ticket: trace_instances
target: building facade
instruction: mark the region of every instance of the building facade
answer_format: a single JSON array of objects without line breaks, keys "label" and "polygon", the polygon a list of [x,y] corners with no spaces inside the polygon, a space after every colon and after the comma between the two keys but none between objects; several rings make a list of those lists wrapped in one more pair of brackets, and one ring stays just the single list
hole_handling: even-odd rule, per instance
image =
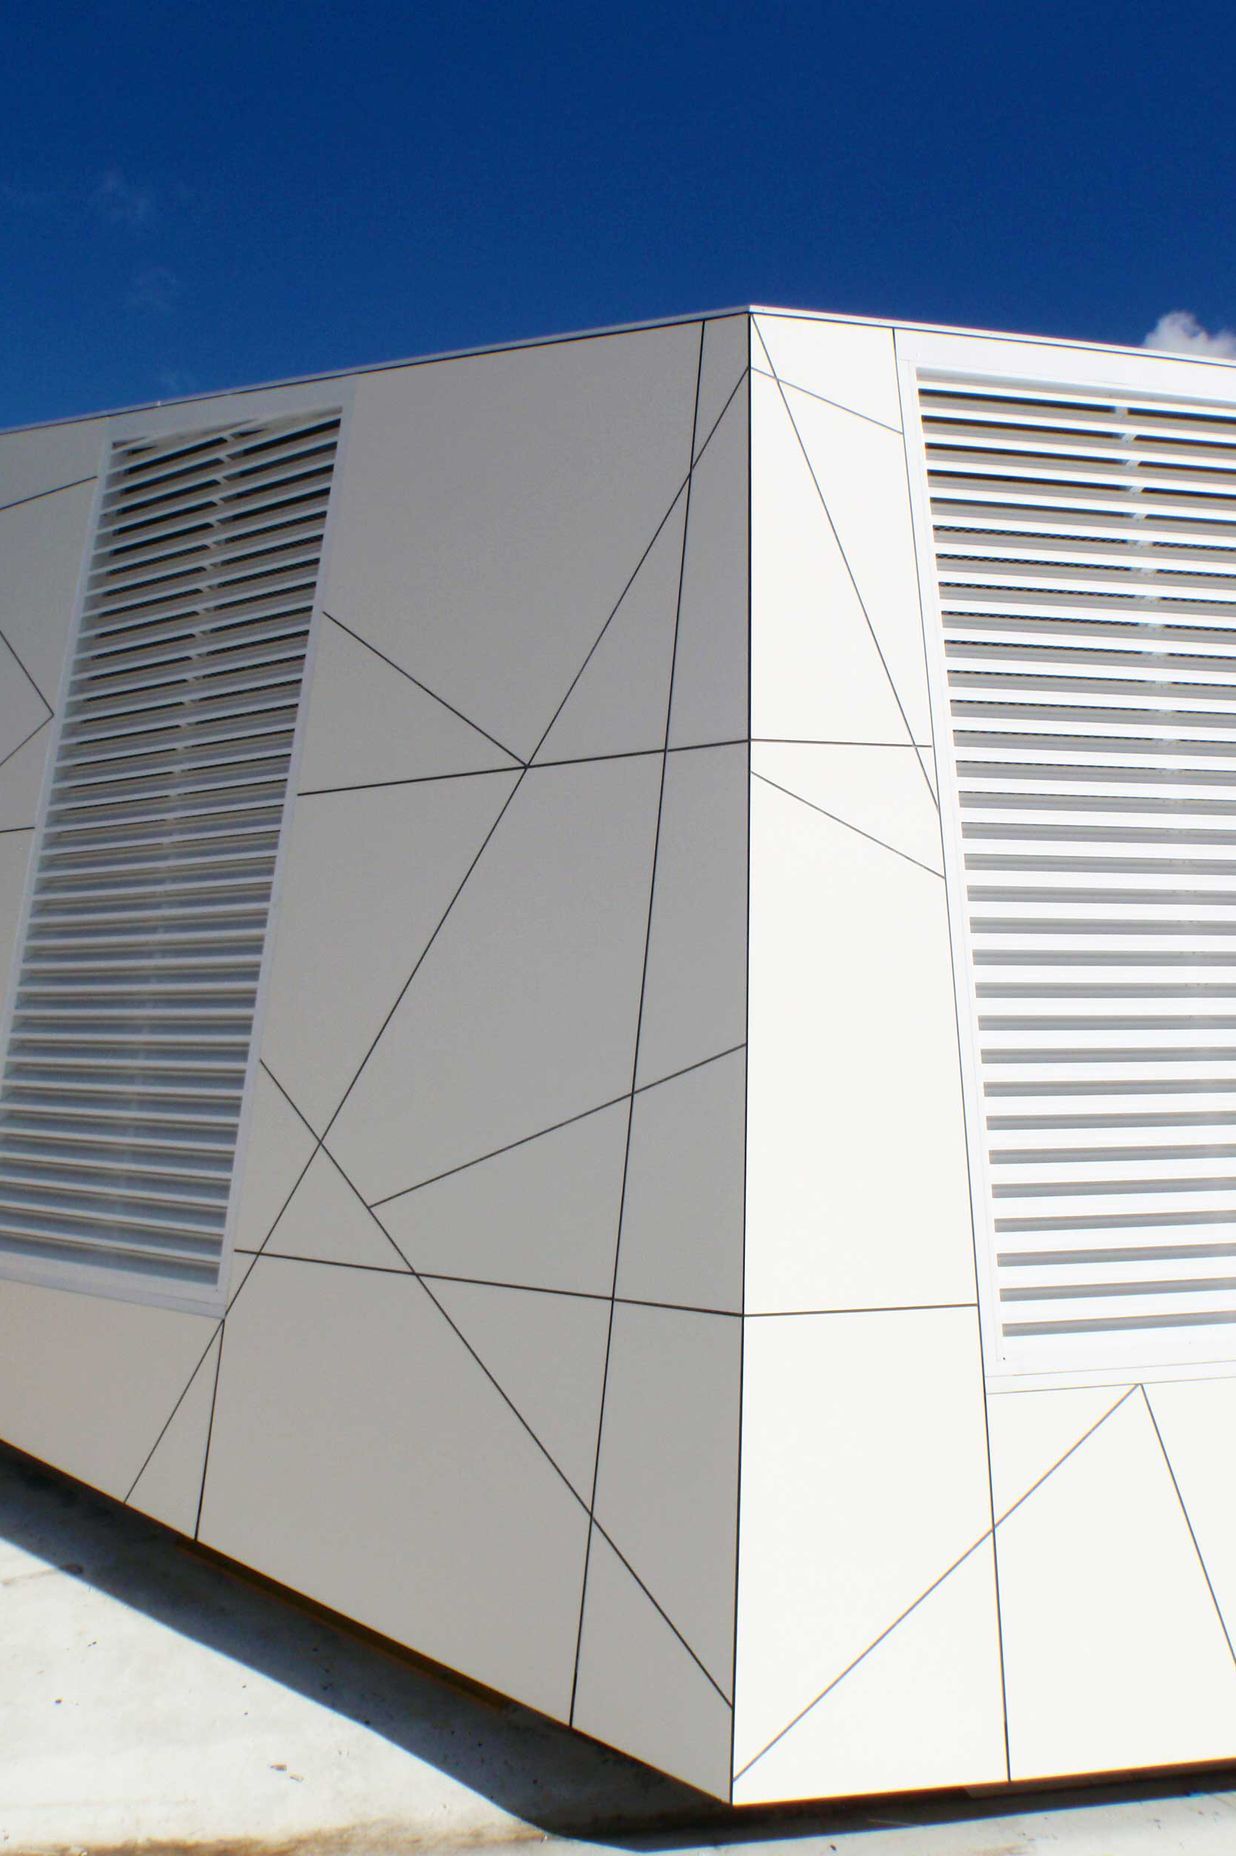
[{"label": "building facade", "polygon": [[1236,547],[1236,372],[1224,362],[746,309],[208,397],[0,435],[0,926],[7,976],[0,1118],[0,1437],[94,1487],[416,1651],[735,1803],[996,1782],[1221,1760],[1236,1754],[1236,1505],[1228,1467],[1236,1417]]}]

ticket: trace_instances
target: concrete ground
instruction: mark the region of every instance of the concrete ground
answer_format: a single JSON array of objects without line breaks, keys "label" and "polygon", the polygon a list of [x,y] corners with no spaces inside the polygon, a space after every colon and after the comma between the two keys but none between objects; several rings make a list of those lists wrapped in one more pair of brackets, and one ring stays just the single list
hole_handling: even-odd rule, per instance
[{"label": "concrete ground", "polygon": [[0,1855],[144,1852],[144,1856],[395,1856],[396,1852],[549,1842],[555,1856],[577,1851],[725,1848],[798,1856],[1111,1856],[1236,1856],[1236,1772],[1083,1791],[976,1800],[957,1795],[735,1813],[518,1707],[458,1686],[196,1555],[162,1530],[0,1449]]}]

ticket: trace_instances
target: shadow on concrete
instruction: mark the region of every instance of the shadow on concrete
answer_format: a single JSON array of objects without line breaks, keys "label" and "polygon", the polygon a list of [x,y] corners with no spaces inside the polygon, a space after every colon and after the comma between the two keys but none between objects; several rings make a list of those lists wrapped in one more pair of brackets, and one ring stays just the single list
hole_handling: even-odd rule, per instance
[{"label": "shadow on concrete", "polygon": [[951,1793],[738,1809],[728,1807],[509,1700],[476,1687],[195,1548],[182,1538],[16,1451],[0,1445],[0,1536],[143,1615],[380,1734],[385,1740],[454,1779],[541,1834],[650,1850],[760,1843],[789,1838],[830,1838],[892,1827],[923,1827],[1141,1799],[1189,1797],[1232,1782],[1230,1769],[1056,1790]]}]

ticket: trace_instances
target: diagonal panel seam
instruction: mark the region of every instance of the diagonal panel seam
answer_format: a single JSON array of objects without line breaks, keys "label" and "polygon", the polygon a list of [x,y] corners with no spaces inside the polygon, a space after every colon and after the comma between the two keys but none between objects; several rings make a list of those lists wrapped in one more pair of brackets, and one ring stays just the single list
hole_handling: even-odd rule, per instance
[{"label": "diagonal panel seam", "polygon": [[[889,687],[905,728],[907,741],[913,747],[933,804],[938,808],[938,803],[916,742],[914,733],[875,628],[810,457],[800,432],[783,385],[773,369],[772,377],[777,385],[779,396],[853,590]],[[770,368],[774,367],[757,325],[756,331]]]},{"label": "diagonal panel seam", "polygon": [[31,687],[46,711],[46,720],[50,720],[55,712],[29,670],[4,632],[0,630],[0,640],[18,667],[26,681]]},{"label": "diagonal panel seam", "polygon": [[[297,799],[412,785],[423,785],[447,781],[490,777],[511,772],[512,768],[496,766],[437,773],[319,788],[300,788]],[[602,753],[536,760],[536,771],[547,769],[653,757],[663,752],[659,747],[607,751]],[[677,755],[703,752],[711,749],[746,745],[747,736],[728,739],[672,745],[667,752]]]},{"label": "diagonal panel seam", "polygon": [[796,1727],[862,1663],[955,1572],[986,1542],[992,1539],[992,1530],[987,1530],[940,1574],[915,1600],[900,1613],[764,1746],[734,1774],[735,1782],[742,1777]]},{"label": "diagonal panel seam", "polygon": [[220,1318],[204,1350],[166,1419],[123,1498],[126,1503],[130,1500],[199,1374],[221,1332],[222,1322]]},{"label": "diagonal panel seam", "polygon": [[764,378],[778,382],[788,389],[816,400],[843,414],[857,418],[897,437],[902,437],[901,428],[893,426],[882,420],[806,387],[786,376],[776,374],[754,365],[752,371]]},{"label": "diagonal panel seam", "polygon": [[722,1060],[744,1048],[740,1043],[705,1057],[588,1108],[553,1124],[409,1185],[369,1203],[372,1210],[510,1152],[628,1101],[632,1094],[639,1095]]},{"label": "diagonal panel seam", "polygon": [[882,849],[943,881],[943,872],[936,870],[884,840],[830,811],[804,796],[754,770],[751,777],[757,780],[825,817]]},{"label": "diagonal panel seam", "polygon": [[214,1374],[205,1448],[194,1523],[193,1539],[199,1539],[206,1484],[206,1477],[214,1426],[218,1395],[226,1325],[224,1320],[220,1325],[217,1340]]},{"label": "diagonal panel seam", "polygon": [[996,1530],[1002,1525],[1133,1396],[1139,1388],[1133,1385],[1127,1389],[1014,1503],[957,1558],[861,1652],[809,1702],[775,1735],[735,1773],[735,1780],[743,1776],[796,1726],[861,1663],[954,1572],[988,1540],[994,1541]]},{"label": "diagonal panel seam", "polygon": [[[672,517],[679,500],[688,491],[694,473],[717,432],[747,375],[745,371],[734,386],[695,455],[689,468],[612,609],[533,751],[530,761],[535,762],[540,751],[596,652],[660,535]],[[659,748],[651,751],[658,753],[664,751]]]},{"label": "diagonal panel seam", "polygon": [[[0,759],[0,769],[6,764],[45,728],[53,718],[50,712],[12,749]],[[27,827],[18,827],[12,829],[36,829],[34,825]]]},{"label": "diagonal panel seam", "polygon": [[0,515],[18,507],[24,506],[32,502],[96,481],[97,472],[85,477],[19,498],[0,506]]},{"label": "diagonal panel seam", "polygon": [[[529,771],[528,765],[518,761],[519,773],[504,803],[464,876],[451,898],[425,946],[418,957],[415,966],[404,983],[384,1019],[377,1033],[349,1082],[335,1109],[321,1134],[314,1132],[315,1146],[298,1175],[258,1250],[253,1253],[248,1271],[230,1298],[216,1329],[215,1333],[221,1334],[222,1329],[239,1295],[252,1274],[257,1262],[266,1251],[274,1232],[287,1209],[299,1186],[320,1148],[324,1147],[325,1139],[369,1061],[377,1045],[416,976],[436,939],[444,926],[462,891],[492,838],[498,825],[513,801]],[[692,472],[707,448],[733,400],[744,380],[748,378],[748,371],[744,370],[743,374],[735,385],[729,397],[719,413],[708,434],[696,453],[690,469],[686,474],[682,484],[672,500],[654,534],[649,541],[627,584],[629,586],[661,531],[670,518],[679,498],[688,487]],[[725,1699],[724,1693],[715,1682],[715,1680],[682,1634],[635,1572],[619,1549],[600,1526],[599,1522],[595,1524],[606,1539],[633,1577],[645,1592],[651,1602],[664,1619],[670,1629],[683,1645],[711,1685],[717,1688],[719,1694]],[[618,608],[616,604],[602,626],[593,644],[554,713],[551,717],[540,740],[537,745],[538,750],[543,743],[583,672],[602,639]],[[407,1265],[409,1273],[413,1274],[439,1311],[454,1329],[454,1324],[450,1322],[450,1318],[421,1279],[409,1261],[404,1257],[402,1251],[390,1233],[386,1231],[380,1220],[367,1204],[349,1179],[348,1184],[370,1215],[383,1231],[388,1240]],[[512,1410],[518,1418],[520,1422],[533,1438],[548,1460],[552,1462],[540,1441],[531,1430],[512,1404]],[[189,1376],[191,1380],[202,1363],[215,1339],[215,1334],[212,1334],[207,1344]],[[207,1461],[204,1466],[202,1487],[203,1497],[209,1460],[209,1442],[208,1440]],[[326,1150],[333,1164],[340,1172],[342,1177],[347,1178],[338,1164],[333,1155]],[[507,1403],[510,1404],[509,1398],[493,1380],[496,1388]],[[174,1411],[168,1418],[160,1434],[161,1438],[171,1421]],[[555,1463],[554,1468],[569,1488],[569,1483]],[[478,1357],[478,1363],[492,1381],[492,1376]],[[158,1437],[146,1460],[148,1461],[159,1441]],[[145,1461],[138,1473],[139,1477],[146,1465]],[[620,597],[619,604],[627,589],[625,587]],[[460,1340],[466,1347],[467,1343],[461,1335]],[[701,343],[702,337],[703,326],[701,323]],[[186,1383],[185,1392],[189,1389]],[[698,396],[698,380],[697,382],[697,398]],[[533,759],[537,750],[534,749]],[[201,1503],[201,1497],[199,1503],[199,1510]],[[332,620],[337,624],[338,620]],[[182,1391],[181,1397],[185,1396]]]},{"label": "diagonal panel seam", "polygon": [[1148,1415],[1182,1515],[1189,1532],[1191,1542],[1226,1643],[1232,1659],[1236,1663],[1236,1650],[1226,1621],[1190,1515],[1145,1385],[1138,1386]]},{"label": "diagonal panel seam", "polygon": [[505,755],[516,767],[527,765],[523,760],[488,731],[402,666],[389,657],[362,635],[323,607],[323,615],[343,633],[365,648],[381,662],[406,680]]},{"label": "diagonal panel seam", "polygon": [[[542,1283],[512,1280],[483,1276],[472,1276],[441,1270],[416,1270],[416,1274],[424,1281],[509,1291],[518,1294],[608,1304],[610,1297],[603,1291],[583,1290]],[[323,1257],[268,1248],[260,1251],[238,1248],[236,1255],[256,1258],[260,1254],[265,1260],[301,1263],[320,1269],[334,1269],[402,1277],[411,1273],[403,1263],[384,1265]],[[668,1312],[705,1315],[726,1320],[741,1320],[739,1310],[619,1296],[617,1305],[664,1310]]]},{"label": "diagonal panel seam", "polygon": [[696,440],[703,362],[705,326],[701,321],[687,476],[673,639],[671,647],[656,820],[653,840],[643,955],[633,1045],[631,1085],[615,1238],[614,1259],[589,1512],[590,1522],[584,1558],[574,1664],[568,1720],[573,1725],[575,1717],[590,1565],[593,1526],[597,1528],[596,1510],[607,1395],[634,1116],[634,1103],[650,954],[668,757],[667,753],[673,708],[673,695],[688,543],[691,483],[696,461]]},{"label": "diagonal panel seam", "polygon": [[216,1339],[220,1335],[227,1317],[252,1274],[256,1261],[264,1254],[272,1236],[306,1174],[314,1156],[312,1152],[302,1167],[260,1245],[255,1251],[238,1251],[233,1254],[248,1256],[252,1259],[246,1273],[230,1296],[223,1313],[215,1322],[212,1332],[193,1367],[185,1384],[123,1498],[127,1502],[154,1454]]},{"label": "diagonal panel seam", "polygon": [[[367,1203],[347,1172],[323,1142],[317,1147],[332,1164],[341,1179],[382,1233],[403,1265],[402,1270],[389,1272],[414,1279],[485,1375],[581,1508],[588,1509],[587,1504],[518,1407],[429,1286],[432,1276],[419,1271],[411,1259]],[[698,1667],[728,1705],[729,1699],[684,1635],[644,1581],[603,1524],[590,1515],[593,1524]],[[263,1065],[308,1130],[313,1133],[311,1125],[267,1066]],[[261,1251],[254,1256],[268,1254],[269,1233]]]},{"label": "diagonal panel seam", "polygon": [[689,484],[692,472],[704,454],[740,385],[740,380],[701,446],[695,461],[654,532],[620,596],[550,719],[527,764],[522,764],[512,790],[407,978],[347,1086],[323,1132],[328,1133],[351,1094],[451,912],[498,826],[531,770],[531,765],[609,627],[627,590],[672,514],[679,498]]},{"label": "diagonal panel seam", "polygon": [[[216,1338],[220,1337],[227,1318],[251,1276],[256,1263],[267,1251],[270,1241],[305,1177],[321,1144],[321,1138],[314,1134],[315,1146],[304,1162],[259,1246],[253,1251],[235,1250],[233,1255],[245,1255],[251,1259],[245,1274],[232,1292],[181,1392],[140,1467],[124,1498],[127,1502],[173,1419]],[[262,1066],[309,1131],[315,1133],[263,1061]]]},{"label": "diagonal panel seam", "polygon": [[323,1140],[337,1119],[430,952],[489,844],[527,777],[528,767],[522,766],[508,794],[416,960],[346,1087],[323,1132]]},{"label": "diagonal panel seam", "polygon": [[[472,1358],[581,1509],[586,1511],[588,1505],[526,1418],[402,1248],[369,1206],[337,1160],[323,1146],[322,1151],[406,1266],[402,1273],[418,1284],[465,1350]],[[602,1524],[594,1520],[594,1525],[707,1679],[728,1704],[728,1699],[696,1652]]]},{"label": "diagonal panel seam", "polygon": [[[979,1222],[976,1202],[970,1117],[966,1110],[966,1088],[961,996],[955,963],[950,963],[952,974],[951,994],[956,1047],[958,1084],[965,1163],[966,1201],[969,1208],[976,1299],[980,1293]],[[999,1553],[993,1553],[994,1588],[1002,1722],[1006,1777],[1012,1781],[1011,1733]],[[980,1316],[980,1350],[978,1394],[981,1399],[989,1507],[994,1531],[996,1525],[994,1475],[989,1402],[982,1372],[982,1321]],[[906,419],[895,330],[893,336],[894,371],[903,436],[902,459],[912,537],[917,525],[905,436]],[[940,774],[933,733],[930,751],[935,779],[932,795],[937,814],[937,832],[942,869],[946,869],[943,814],[938,797]],[[924,676],[929,676],[926,616],[920,581],[916,571],[915,580]],[[954,901],[946,875],[944,892],[946,920],[951,944],[954,925]]]},{"label": "diagonal panel seam", "polygon": [[995,1527],[999,1528],[1067,1461],[1122,1407],[1138,1388],[1133,1386],[1125,1389],[1117,1400],[1041,1475],[1005,1510],[996,1518]]}]

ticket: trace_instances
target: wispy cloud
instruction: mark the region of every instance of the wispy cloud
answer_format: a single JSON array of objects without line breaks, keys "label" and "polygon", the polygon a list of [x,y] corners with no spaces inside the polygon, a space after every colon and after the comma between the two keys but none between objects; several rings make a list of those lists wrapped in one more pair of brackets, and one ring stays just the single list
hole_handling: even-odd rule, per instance
[{"label": "wispy cloud", "polygon": [[1207,330],[1192,313],[1186,310],[1173,310],[1163,315],[1144,338],[1143,346],[1150,349],[1220,358],[1236,358],[1236,329],[1224,328],[1212,332]]},{"label": "wispy cloud", "polygon": [[55,190],[28,186],[20,183],[6,181],[0,184],[0,204],[12,211],[31,214],[44,214],[50,209],[58,208],[63,197]]},{"label": "wispy cloud", "polygon": [[195,378],[189,373],[182,369],[174,367],[162,367],[155,372],[161,398],[174,398],[187,396],[193,392],[197,384]]},{"label": "wispy cloud", "polygon": [[159,197],[152,188],[132,182],[120,167],[112,167],[95,177],[76,184],[56,185],[32,184],[22,179],[0,179],[0,208],[35,217],[79,220],[85,214],[102,224],[130,232],[145,231],[159,216]]},{"label": "wispy cloud", "polygon": [[155,202],[153,194],[148,189],[132,184],[120,168],[113,168],[106,171],[99,179],[91,195],[91,201],[95,210],[105,221],[137,230],[148,224],[154,216]]},{"label": "wispy cloud", "polygon": [[169,313],[180,298],[182,287],[179,278],[165,266],[153,265],[138,271],[131,281],[125,305],[132,309],[161,314]]}]

